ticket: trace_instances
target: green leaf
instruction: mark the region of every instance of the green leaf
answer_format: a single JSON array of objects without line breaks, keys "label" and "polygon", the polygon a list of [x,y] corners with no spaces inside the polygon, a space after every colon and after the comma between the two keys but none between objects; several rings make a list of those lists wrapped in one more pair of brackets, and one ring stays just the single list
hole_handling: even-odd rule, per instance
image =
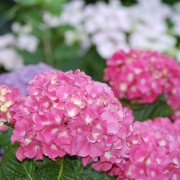
[{"label": "green leaf", "polygon": [[173,110],[166,104],[165,100],[164,100],[160,97],[153,103],[149,104],[141,105],[141,108],[137,109],[136,108],[133,112],[135,117],[135,120],[142,121],[149,119],[153,119],[157,117],[170,117],[173,112]]},{"label": "green leaf", "polygon": [[39,10],[46,11],[47,11],[55,15],[59,15],[62,10],[62,7],[63,3],[67,0],[16,0],[17,4],[23,8],[25,7],[30,8],[37,8],[38,6]]},{"label": "green leaf", "polygon": [[78,69],[80,68],[83,60],[80,54],[80,52],[79,47],[74,45],[75,46],[68,46],[64,44],[60,44],[62,45],[56,45],[58,46],[54,47],[54,54],[53,52],[55,59],[55,67],[64,71]]},{"label": "green leaf", "polygon": [[[0,171],[0,179],[3,180],[3,178],[1,170]],[[1,167],[1,166],[0,165],[0,167]]]},{"label": "green leaf", "polygon": [[137,2],[134,0],[123,0],[122,3],[123,5],[128,7],[133,5]]},{"label": "green leaf", "polygon": [[35,53],[29,53],[28,51],[24,50],[18,50],[19,53],[23,58],[25,62],[25,64],[37,64],[38,62],[42,62],[45,57],[45,54],[44,56],[43,51],[41,47],[40,48],[39,47]]},{"label": "green leaf", "polygon": [[[68,31],[74,30],[74,27],[70,25],[62,25],[58,27],[56,27],[53,29],[57,31],[57,34],[63,35],[64,34]],[[54,35],[54,34],[53,33],[53,35]],[[55,36],[55,38],[56,38],[56,37]]]},{"label": "green leaf", "polygon": [[1,176],[3,177],[2,180],[16,180],[14,179],[23,180],[34,180],[34,176],[35,166],[32,160],[25,160],[22,162],[18,161],[15,154],[17,149],[17,145],[15,144],[13,145],[11,145],[5,150],[2,161],[0,161],[0,178]]},{"label": "green leaf", "polygon": [[44,155],[43,160],[39,160],[33,159],[34,163],[36,167],[36,169],[37,169],[47,164],[52,162],[52,160],[45,156]]},{"label": "green leaf", "polygon": [[59,15],[62,10],[62,5],[67,1],[65,0],[42,0],[44,1],[43,6],[43,8],[47,10],[49,12],[55,15]]},{"label": "green leaf", "polygon": [[83,58],[82,65],[81,64],[81,69],[86,73],[92,77],[92,79],[103,82],[103,78],[104,72],[103,74],[106,64],[105,66],[106,62],[102,57],[101,58],[97,51],[95,46],[94,48],[94,46],[90,48],[88,52],[87,52]]},{"label": "green leaf", "polygon": [[5,147],[11,143],[12,129],[13,128],[8,128],[8,130],[4,131],[0,131],[0,146]]},{"label": "green leaf", "polygon": [[55,53],[55,58],[58,59],[66,61],[68,59],[72,59],[74,63],[75,66],[75,63],[73,59],[75,59],[72,57],[79,55],[79,53],[80,51],[78,46],[70,46],[63,44],[59,44],[59,46],[57,46],[54,53]]},{"label": "green leaf", "polygon": [[36,5],[42,2],[42,0],[16,0],[17,3],[24,6],[31,6]]},{"label": "green leaf", "polygon": [[162,0],[163,3],[167,3],[169,5],[173,5],[175,3],[179,2],[179,0]]},{"label": "green leaf", "polygon": [[105,60],[101,58],[97,52],[95,47],[91,47],[86,53],[82,52],[82,51],[78,45],[68,46],[64,44],[58,45],[52,49],[54,49],[55,63],[55,67],[64,71],[71,70],[80,69],[80,70],[85,72],[88,75],[92,77],[92,79],[103,82],[103,73],[105,66]]},{"label": "green leaf", "polygon": [[65,159],[61,159],[57,162],[51,163],[49,163],[43,166],[37,170],[35,176],[35,180],[72,180],[70,179],[77,180],[105,180],[116,179],[113,177],[111,177],[102,172],[97,172],[90,167],[83,167],[83,166],[80,160],[69,158],[63,158]]}]

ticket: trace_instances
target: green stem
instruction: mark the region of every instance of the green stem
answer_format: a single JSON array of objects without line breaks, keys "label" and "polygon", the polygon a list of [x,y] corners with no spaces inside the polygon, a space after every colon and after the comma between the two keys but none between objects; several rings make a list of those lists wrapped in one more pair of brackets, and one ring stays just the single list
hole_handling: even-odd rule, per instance
[{"label": "green stem", "polygon": [[58,176],[57,180],[60,180],[61,176],[62,176],[63,166],[64,168],[63,163],[63,157],[58,164],[60,165],[59,173]]},{"label": "green stem", "polygon": [[48,30],[45,30],[42,37],[44,49],[46,60],[47,63],[53,66],[54,65],[53,60],[52,53],[52,49],[50,40],[48,32]]}]

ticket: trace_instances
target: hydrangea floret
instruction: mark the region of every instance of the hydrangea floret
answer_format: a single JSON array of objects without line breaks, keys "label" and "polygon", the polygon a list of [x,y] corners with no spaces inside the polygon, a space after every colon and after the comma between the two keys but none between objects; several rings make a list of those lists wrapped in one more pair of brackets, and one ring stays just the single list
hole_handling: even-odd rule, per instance
[{"label": "hydrangea floret", "polygon": [[177,124],[172,124],[168,118],[157,118],[153,120],[155,121],[149,120],[142,122],[135,122],[133,126],[134,130],[129,142],[130,149],[129,156],[124,167],[124,171],[116,166],[108,173],[118,176],[117,180],[128,179],[151,179],[155,180],[164,179],[169,179],[176,180],[180,178],[180,136],[179,125],[177,128]]},{"label": "hydrangea floret", "polygon": [[35,158],[37,161],[43,159],[43,154],[53,160],[54,160],[58,157],[63,157],[67,154],[72,156],[75,155],[82,157],[84,166],[85,165],[92,161],[94,162],[93,167],[98,170],[103,171],[110,170],[115,163],[118,167],[122,167],[129,151],[129,147],[127,144],[127,138],[131,135],[133,118],[131,111],[123,107],[115,97],[110,88],[105,84],[94,81],[88,76],[78,70],[75,71],[62,72],[60,71],[52,71],[41,73],[29,82],[28,90],[28,94],[21,102],[18,106],[17,110],[13,117],[16,121],[12,137],[12,142],[19,142],[19,147],[16,153],[17,158],[21,161],[25,158]]},{"label": "hydrangea floret", "polygon": [[175,122],[178,121],[180,121],[180,110],[178,110],[174,112],[171,117]]},{"label": "hydrangea floret", "polygon": [[130,51],[126,52],[122,50],[117,51],[107,62],[107,67],[105,70],[104,79],[108,81],[111,86],[114,93],[120,99],[124,98],[132,100],[133,99],[138,103],[151,103],[155,101],[160,94],[165,94],[168,104],[174,109],[180,108],[179,100],[180,94],[180,65],[178,65],[174,59],[162,54],[158,52],[151,51],[145,50],[144,51],[140,50],[131,49]]},{"label": "hydrangea floret", "polygon": [[15,106],[19,101],[20,103],[21,98],[22,98],[19,90],[15,88],[10,88],[4,85],[0,85],[0,131],[4,131],[8,129],[8,126],[4,124],[7,122],[8,123],[13,123],[12,120],[13,119],[12,117],[13,113],[16,108]]}]

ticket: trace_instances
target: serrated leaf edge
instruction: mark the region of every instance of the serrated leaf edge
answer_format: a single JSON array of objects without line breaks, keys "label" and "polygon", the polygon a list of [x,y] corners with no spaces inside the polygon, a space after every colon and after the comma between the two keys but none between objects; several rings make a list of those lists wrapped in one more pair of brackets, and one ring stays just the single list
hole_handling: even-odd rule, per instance
[{"label": "serrated leaf edge", "polygon": [[[21,164],[25,171],[30,180],[34,180],[33,179],[30,174],[29,174],[27,170],[23,164]],[[10,147],[11,149],[14,154],[16,154],[11,145]]]}]

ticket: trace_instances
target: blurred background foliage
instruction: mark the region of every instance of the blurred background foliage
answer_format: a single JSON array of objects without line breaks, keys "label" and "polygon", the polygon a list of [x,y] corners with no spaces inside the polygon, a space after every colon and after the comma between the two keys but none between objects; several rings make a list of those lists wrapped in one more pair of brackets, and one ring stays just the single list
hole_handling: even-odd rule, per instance
[{"label": "blurred background foliage", "polygon": [[[25,64],[35,64],[39,61],[43,61],[57,68],[65,71],[71,69],[80,69],[84,71],[88,74],[92,76],[92,78],[96,80],[103,81],[103,70],[105,66],[105,61],[102,61],[102,59],[97,52],[95,47],[91,47],[87,52],[81,48],[77,42],[72,45],[68,45],[64,43],[64,33],[74,27],[69,26],[60,26],[56,28],[46,28],[40,27],[44,25],[42,25],[43,19],[42,19],[44,11],[48,12],[55,15],[60,13],[62,10],[63,3],[70,2],[67,0],[11,0],[2,0],[0,3],[0,33],[1,35],[10,31],[11,31],[11,26],[14,21],[20,22],[22,24],[28,23],[33,26],[32,33],[36,36],[41,40],[36,53],[30,53],[24,50],[17,50],[23,57]],[[137,2],[134,0],[121,0],[122,4],[126,6],[130,6]],[[165,3],[169,3],[171,5],[179,0],[164,0]],[[97,0],[84,0],[88,4],[97,2]],[[96,60],[96,64],[91,62]],[[106,3],[110,1],[105,0]]]},{"label": "blurred background foliage", "polygon": [[[64,3],[70,2],[70,0],[4,0],[0,0],[0,35],[2,35],[12,31],[12,26],[14,22],[20,23],[19,31],[24,28],[36,37],[38,37],[39,43],[37,48],[35,52],[28,51],[21,48],[17,48],[16,51],[21,55],[23,59],[25,64],[36,64],[39,62],[44,62],[58,69],[65,71],[70,70],[79,69],[83,71],[94,79],[103,82],[103,74],[105,66],[106,61],[98,52],[96,46],[92,45],[87,49],[83,49],[78,41],[69,45],[65,41],[65,33],[70,30],[74,28],[70,25],[61,25],[53,27],[44,27],[43,13],[48,12],[53,15],[58,15],[62,12]],[[162,99],[158,99],[155,103],[141,106],[135,105],[125,101],[121,102],[134,110],[134,114],[137,119],[142,121],[148,118],[152,118],[160,116],[169,116],[172,114],[172,110],[169,107]],[[133,5],[137,3],[135,0],[121,0],[121,3],[125,6],[129,6]],[[180,2],[179,0],[163,0],[163,2],[168,4],[171,6],[175,3]],[[84,0],[88,4],[97,2],[97,0]],[[0,72],[7,71],[1,67]],[[168,22],[171,29],[171,22]],[[30,25],[30,30],[28,29],[28,25]],[[108,0],[104,0],[105,2],[109,2]],[[24,24],[27,27],[23,27]],[[16,35],[16,33],[12,32]]]},{"label": "blurred background foliage", "polygon": [[[80,69],[84,71],[95,79],[101,81],[103,80],[103,70],[105,66],[105,62],[98,54],[95,47],[90,48],[90,49],[87,53],[83,53],[79,45],[76,44],[69,46],[64,43],[64,33],[73,27],[67,26],[61,26],[56,28],[44,29],[40,27],[43,20],[42,18],[44,11],[47,11],[54,15],[59,14],[62,9],[63,3],[70,1],[66,0],[18,0],[14,1],[10,0],[0,1],[0,33],[1,35],[10,31],[11,31],[11,26],[14,21],[17,21],[23,24],[27,23],[27,22],[33,26],[32,33],[33,34],[41,39],[40,44],[37,49],[36,53],[30,53],[24,50],[16,49],[23,57],[25,64],[35,64],[39,62],[39,61],[44,62],[54,67],[65,71],[69,70]],[[97,1],[90,1],[86,0],[87,3],[93,3]],[[95,60],[96,58],[96,63],[90,63]]]}]

